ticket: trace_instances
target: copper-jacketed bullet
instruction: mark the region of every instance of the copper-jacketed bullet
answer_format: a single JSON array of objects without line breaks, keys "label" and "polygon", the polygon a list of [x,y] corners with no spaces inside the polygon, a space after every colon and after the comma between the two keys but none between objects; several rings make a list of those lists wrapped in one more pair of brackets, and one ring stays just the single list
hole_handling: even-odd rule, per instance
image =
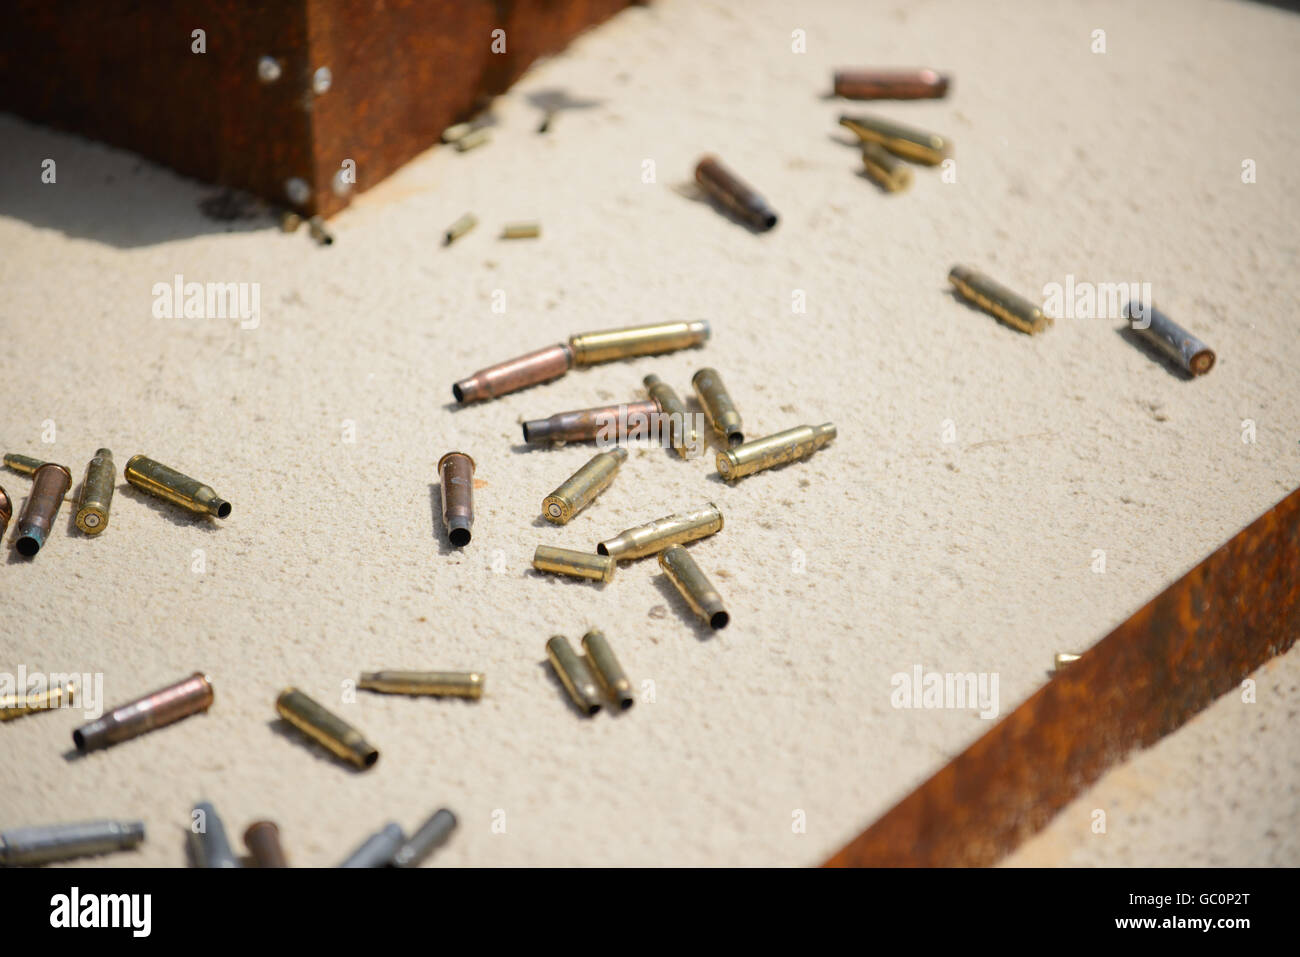
[{"label": "copper-jacketed bullet", "polygon": [[644,377],[643,383],[650,397],[657,402],[661,411],[661,423],[666,421],[669,431],[667,438],[672,447],[684,458],[698,445],[698,437],[693,418],[688,412],[684,403],[674,390],[654,374]]},{"label": "copper-jacketed bullet", "polygon": [[75,696],[75,681],[68,680],[44,691],[36,692],[21,691],[15,694],[0,697],[0,721],[8,721],[31,714],[73,705]]},{"label": "copper-jacketed bullet", "polygon": [[736,446],[744,441],[741,418],[717,371],[711,368],[699,369],[692,379],[692,384],[709,423],[716,433],[725,440],[728,446]]},{"label": "copper-jacketed bullet", "polygon": [[102,447],[88,464],[80,495],[76,517],[76,523],[79,529],[89,535],[98,535],[107,528],[116,479],[116,473],[111,451]]},{"label": "copper-jacketed bullet", "polygon": [[594,677],[587,663],[576,654],[565,637],[557,635],[548,640],[546,648],[549,662],[574,703],[585,715],[592,716],[601,710],[601,697]]},{"label": "copper-jacketed bullet", "polygon": [[607,698],[617,704],[622,711],[632,707],[635,701],[630,682],[602,631],[593,629],[582,638],[582,645],[592,669]]},{"label": "copper-jacketed bullet", "polygon": [[631,402],[558,413],[547,418],[525,421],[522,425],[523,438],[526,443],[596,441],[611,444],[621,441],[640,439],[649,434],[653,416],[659,413],[658,404],[653,400],[639,400]]},{"label": "copper-jacketed bullet", "polygon": [[733,481],[747,475],[806,457],[835,438],[837,431],[833,423],[824,423],[817,426],[800,426],[763,438],[748,442],[729,450],[719,453],[715,460],[718,473],[724,480]]},{"label": "copper-jacketed bullet", "polygon": [[694,612],[715,630],[725,628],[729,621],[729,615],[720,595],[687,550],[679,545],[660,552],[658,559],[661,569],[682,595]]},{"label": "copper-jacketed bullet", "polygon": [[281,844],[277,825],[270,821],[259,821],[249,825],[244,834],[244,842],[259,868],[287,868],[288,863]]},{"label": "copper-jacketed bullet", "polygon": [[1214,366],[1216,355],[1206,344],[1184,329],[1155,307],[1135,301],[1127,306],[1126,312],[1132,331],[1185,371],[1194,376],[1206,373]]},{"label": "copper-jacketed bullet", "polygon": [[3,460],[5,466],[21,474],[32,475],[41,466],[45,464],[45,460],[17,453],[5,453]]},{"label": "copper-jacketed bullet", "polygon": [[607,555],[617,560],[629,560],[656,553],[670,546],[689,542],[714,534],[722,529],[724,522],[722,514],[715,504],[709,502],[705,507],[688,512],[667,516],[627,530],[597,545],[597,553]]},{"label": "copper-jacketed bullet", "polygon": [[453,385],[453,395],[459,403],[466,404],[494,398],[537,384],[552,380],[565,374],[573,364],[573,354],[568,344],[560,343],[483,369]]},{"label": "copper-jacketed bullet", "polygon": [[913,177],[912,170],[904,160],[892,154],[876,143],[864,142],[862,146],[862,157],[865,170],[869,177],[887,191],[892,192],[903,191],[911,185]]},{"label": "copper-jacketed bullet", "polygon": [[462,452],[448,452],[439,460],[437,468],[440,478],[443,522],[450,541],[456,548],[469,545],[474,516],[473,507],[473,491],[475,464],[471,457]]},{"label": "copper-jacketed bullet", "polygon": [[71,483],[71,472],[64,466],[53,463],[45,463],[35,470],[31,490],[18,520],[18,536],[15,547],[22,556],[29,557],[36,555],[45,542]]},{"label": "copper-jacketed bullet", "polygon": [[80,822],[8,829],[0,833],[0,866],[34,865],[132,849],[139,845],[145,838],[145,824],[141,821],[92,820]]},{"label": "copper-jacketed bullet", "polygon": [[12,516],[12,502],[8,494],[3,487],[0,487],[0,539],[2,541]]},{"label": "copper-jacketed bullet", "polygon": [[424,696],[450,696],[477,699],[482,696],[485,680],[483,674],[475,672],[389,671],[362,673],[358,685],[361,689],[384,693]]},{"label": "copper-jacketed bullet", "polygon": [[613,580],[617,563],[615,559],[606,555],[588,553],[570,549],[544,545],[536,547],[532,566],[540,571],[593,580],[607,583]]},{"label": "copper-jacketed bullet", "polygon": [[228,839],[224,824],[211,803],[204,801],[195,805],[191,813],[190,831],[188,840],[191,859],[193,867],[207,869],[225,869],[238,868],[242,866]]},{"label": "copper-jacketed bullet", "polygon": [[834,72],[834,94],[839,97],[862,100],[891,99],[903,100],[945,97],[950,84],[949,77],[929,69],[888,70],[866,69],[842,69]]},{"label": "copper-jacketed bullet", "polygon": [[702,345],[710,338],[711,328],[707,320],[691,320],[630,327],[576,334],[569,338],[568,344],[572,352],[575,365],[582,366],[640,356],[660,354]]},{"label": "copper-jacketed bullet", "polygon": [[446,841],[457,824],[456,816],[449,809],[441,808],[432,815],[399,849],[393,857],[393,866],[401,868],[417,867],[438,847]]},{"label": "copper-jacketed bullet", "polygon": [[942,136],[913,128],[874,116],[840,116],[840,124],[851,130],[863,141],[876,143],[898,156],[925,165],[938,165],[952,154],[951,144]]},{"label": "copper-jacketed bullet", "polygon": [[296,688],[290,687],[281,692],[277,699],[276,708],[279,715],[300,731],[326,748],[338,757],[351,763],[361,769],[371,768],[379,759],[379,751],[367,742],[361,732]]},{"label": "copper-jacketed bullet", "polygon": [[625,448],[616,448],[609,451],[598,453],[543,500],[543,517],[554,524],[562,525],[567,523],[611,484],[620,466],[629,457]]},{"label": "copper-jacketed bullet", "polygon": [[1044,314],[1036,304],[1006,288],[989,277],[967,266],[957,265],[950,270],[949,279],[960,295],[1009,326],[1031,335],[1040,333],[1052,326],[1053,320]]},{"label": "copper-jacketed bullet", "polygon": [[209,708],[215,699],[211,680],[200,671],[190,676],[121,706],[73,731],[72,736],[77,749],[83,753],[110,746],[164,726]]},{"label": "copper-jacketed bullet", "polygon": [[210,515],[224,519],[231,513],[232,507],[230,503],[219,496],[211,487],[138,453],[128,460],[124,472],[127,482],[145,492],[196,513]]},{"label": "copper-jacketed bullet", "polygon": [[706,156],[698,162],[695,172],[695,180],[711,197],[733,214],[755,229],[763,231],[769,230],[777,224],[778,217],[761,194],[729,170],[715,156]]}]

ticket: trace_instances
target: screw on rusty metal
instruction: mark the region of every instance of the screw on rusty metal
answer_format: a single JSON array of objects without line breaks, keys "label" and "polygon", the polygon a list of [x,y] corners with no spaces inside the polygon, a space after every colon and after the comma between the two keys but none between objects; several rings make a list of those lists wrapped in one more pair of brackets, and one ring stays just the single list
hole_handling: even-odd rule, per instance
[{"label": "screw on rusty metal", "polygon": [[322,66],[315,71],[312,78],[312,90],[317,95],[321,95],[327,92],[330,88],[332,84],[332,73],[329,67]]},{"label": "screw on rusty metal", "polygon": [[270,84],[279,80],[282,74],[282,69],[279,61],[275,58],[268,55],[264,55],[259,59],[257,67],[258,77],[261,82],[265,84]]},{"label": "screw on rusty metal", "polygon": [[285,186],[286,196],[291,203],[297,206],[304,206],[311,198],[311,189],[307,182],[299,177],[292,177],[286,181]]}]

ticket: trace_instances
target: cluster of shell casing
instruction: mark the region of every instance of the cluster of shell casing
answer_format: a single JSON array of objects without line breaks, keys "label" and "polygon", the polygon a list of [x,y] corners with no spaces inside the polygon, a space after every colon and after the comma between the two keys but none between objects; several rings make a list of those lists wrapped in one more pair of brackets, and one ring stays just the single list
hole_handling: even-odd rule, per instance
[{"label": "cluster of shell casing", "polygon": [[457,824],[457,819],[449,809],[440,808],[409,837],[397,822],[389,822],[367,838],[338,865],[342,868],[417,867],[447,840]]},{"label": "cluster of shell casing", "polygon": [[[887,192],[899,192],[907,189],[913,181],[913,173],[908,163],[936,166],[952,155],[952,145],[945,137],[874,115],[842,115],[838,122],[858,137],[864,173]],[[872,69],[837,70],[832,78],[835,96],[857,100],[908,100],[941,98],[946,96],[950,85],[950,77],[930,69],[888,70]]]},{"label": "cluster of shell casing", "polygon": [[598,713],[606,699],[622,710],[630,709],[635,702],[630,682],[603,632],[593,629],[584,634],[581,642],[585,655],[578,655],[565,636],[557,635],[550,638],[546,646],[547,657],[556,675],[576,707],[585,715],[592,716]]}]

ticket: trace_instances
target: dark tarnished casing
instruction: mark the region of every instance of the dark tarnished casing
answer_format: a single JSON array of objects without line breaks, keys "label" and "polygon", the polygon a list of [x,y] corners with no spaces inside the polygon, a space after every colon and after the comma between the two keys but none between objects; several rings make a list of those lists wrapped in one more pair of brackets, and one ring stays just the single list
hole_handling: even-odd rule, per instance
[{"label": "dark tarnished casing", "polygon": [[471,457],[462,452],[448,452],[440,459],[437,466],[440,481],[442,508],[442,517],[450,542],[457,547],[465,547],[471,540],[474,516],[473,495],[475,464]]},{"label": "dark tarnished casing", "polygon": [[658,403],[653,400],[638,400],[632,402],[558,413],[545,419],[531,420],[522,423],[523,439],[526,443],[597,441],[603,439],[609,441],[642,439],[650,433],[651,417],[659,412]]},{"label": "dark tarnished casing", "polygon": [[200,671],[191,676],[114,709],[109,713],[76,729],[72,734],[77,750],[88,752],[112,745],[169,724],[210,707],[215,697],[210,679]]},{"label": "dark tarnished casing", "polygon": [[1170,359],[1184,371],[1193,376],[1203,375],[1212,368],[1216,360],[1215,353],[1201,340],[1184,329],[1162,312],[1153,306],[1144,307],[1149,311],[1145,321],[1142,316],[1143,306],[1138,301],[1128,304],[1126,313],[1130,320],[1130,329],[1158,352]]},{"label": "dark tarnished casing", "polygon": [[891,70],[865,69],[841,69],[834,73],[834,93],[839,97],[862,100],[889,99],[900,100],[946,97],[950,84],[950,77],[929,69]]},{"label": "dark tarnished casing", "polygon": [[259,821],[249,825],[244,834],[244,842],[259,868],[285,868],[289,866],[281,844],[278,828],[276,824],[270,821]]},{"label": "dark tarnished casing", "polygon": [[771,230],[778,222],[778,217],[761,194],[729,170],[715,156],[706,156],[699,161],[695,171],[695,180],[711,197],[733,214],[758,231]]},{"label": "dark tarnished casing", "polygon": [[18,521],[18,537],[16,547],[20,554],[27,557],[35,556],[44,544],[63,501],[71,485],[71,473],[65,466],[46,462],[35,470],[31,490]]}]

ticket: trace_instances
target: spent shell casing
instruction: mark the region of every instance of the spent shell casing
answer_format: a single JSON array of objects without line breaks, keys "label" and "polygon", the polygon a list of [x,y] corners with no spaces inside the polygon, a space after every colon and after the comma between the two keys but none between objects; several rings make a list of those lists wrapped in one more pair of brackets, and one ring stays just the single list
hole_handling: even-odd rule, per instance
[{"label": "spent shell casing", "polygon": [[873,69],[843,69],[835,71],[833,81],[834,95],[848,99],[867,100],[887,99],[906,100],[910,99],[941,98],[947,94],[951,78],[930,69],[887,70]]},{"label": "spent shell casing", "polygon": [[573,366],[573,354],[568,344],[560,343],[483,369],[453,384],[453,395],[459,403],[466,404],[495,398],[563,376]]},{"label": "spent shell casing", "polygon": [[401,846],[393,857],[392,863],[394,867],[407,868],[419,866],[429,855],[446,841],[457,824],[456,816],[448,809],[442,808],[437,811]]},{"label": "spent shell casing", "polygon": [[244,842],[259,868],[288,868],[287,858],[283,851],[277,825],[270,821],[258,821],[248,826],[244,834]]},{"label": "spent shell casing", "polygon": [[474,228],[478,222],[477,218],[471,213],[466,213],[452,224],[446,231],[444,235],[444,245],[448,245]]},{"label": "spent shell casing", "polygon": [[291,210],[282,210],[280,216],[279,221],[279,225],[282,232],[289,233],[295,232],[300,226],[302,221],[301,215]]},{"label": "spent shell casing", "polygon": [[541,232],[540,222],[519,222],[506,224],[503,228],[501,235],[501,239],[512,239],[535,238],[539,237]]},{"label": "spent shell casing", "polygon": [[618,535],[597,545],[597,553],[607,555],[617,560],[630,560],[659,552],[668,547],[696,540],[714,534],[723,528],[724,520],[721,512],[714,503],[707,503],[704,507],[687,512],[670,515],[624,531]]},{"label": "spent shell casing", "polygon": [[660,410],[655,400],[639,400],[631,402],[558,413],[546,418],[525,421],[521,426],[525,443],[597,441],[612,443],[622,439],[635,440],[649,435],[652,419]]},{"label": "spent shell casing", "polygon": [[72,736],[77,749],[82,752],[88,752],[110,746],[167,725],[209,708],[214,701],[214,692],[210,678],[200,672],[195,672],[191,676],[118,707],[73,731]]},{"label": "spent shell casing", "polygon": [[654,374],[644,377],[643,383],[650,397],[658,403],[662,417],[661,421],[666,421],[670,430],[668,438],[672,447],[684,458],[698,445],[698,437],[693,418],[689,414],[684,403],[674,390]]},{"label": "spent shell casing", "polygon": [[707,320],[690,320],[646,325],[582,333],[571,336],[568,341],[576,365],[583,366],[609,361],[648,355],[661,354],[702,345],[709,339],[712,330]]},{"label": "spent shell casing", "polygon": [[211,487],[141,454],[137,454],[128,460],[124,473],[127,482],[145,492],[194,512],[224,518],[228,517],[232,509],[231,504],[219,496]]},{"label": "spent shell casing", "polygon": [[950,270],[949,279],[960,295],[1009,326],[1031,335],[1040,333],[1052,326],[1053,320],[1044,314],[1037,305],[1006,288],[985,275],[967,266],[957,265]]},{"label": "spent shell casing", "polygon": [[548,659],[554,671],[578,709],[588,716],[593,716],[601,710],[601,697],[594,677],[587,663],[576,654],[565,637],[557,635],[549,639],[546,647]]},{"label": "spent shell casing", "polygon": [[460,152],[465,152],[486,144],[491,140],[490,128],[486,127],[479,127],[457,138],[454,142],[455,148]]},{"label": "spent shell casing", "polygon": [[0,833],[0,866],[34,865],[133,849],[145,839],[145,824],[140,821],[92,820],[88,821],[7,829]]},{"label": "spent shell casing", "polygon": [[815,426],[805,425],[786,430],[777,434],[748,442],[718,454],[716,460],[717,471],[724,480],[732,481],[756,472],[777,466],[809,456],[836,437],[837,429],[831,422]]},{"label": "spent shell casing", "polygon": [[658,558],[661,569],[682,595],[692,610],[716,631],[727,626],[730,617],[720,595],[687,550],[679,545],[662,551]]},{"label": "spent shell casing", "polygon": [[338,866],[342,868],[375,868],[384,867],[393,862],[396,853],[405,842],[405,835],[399,824],[390,822],[379,831],[369,837]]},{"label": "spent shell casing", "polygon": [[1212,368],[1216,359],[1215,353],[1203,342],[1177,324],[1165,314],[1154,307],[1136,301],[1128,304],[1125,313],[1130,322],[1130,329],[1159,352],[1169,358],[1184,371],[1194,376],[1202,375]]},{"label": "spent shell casing", "polygon": [[6,531],[12,515],[12,502],[8,494],[4,488],[0,486],[0,540],[3,540]]},{"label": "spent shell casing", "polygon": [[628,457],[627,449],[617,448],[609,451],[598,453],[543,500],[542,511],[545,519],[555,524],[562,525],[567,523],[611,484],[620,466]]},{"label": "spent shell casing", "polygon": [[554,546],[541,545],[536,548],[533,560],[533,567],[540,571],[599,581],[607,583],[613,580],[617,563],[615,559],[606,555],[588,553]]},{"label": "spent shell casing", "polygon": [[593,628],[582,637],[582,645],[592,670],[607,698],[617,704],[622,711],[632,707],[635,701],[630,682],[602,631]]},{"label": "spent shell casing", "polygon": [[887,191],[896,192],[904,190],[911,185],[913,178],[912,170],[904,160],[892,154],[876,143],[864,142],[862,146],[862,157],[865,171],[869,177]]},{"label": "spent shell casing", "polygon": [[449,127],[443,132],[442,137],[443,142],[450,144],[455,142],[469,134],[475,130],[473,124],[469,122],[462,122]]},{"label": "spent shell casing", "polygon": [[65,466],[53,463],[44,463],[35,470],[31,489],[18,521],[17,551],[27,558],[37,554],[46,541],[62,503],[71,485],[71,473]]},{"label": "spent shell casing", "polygon": [[468,545],[471,539],[474,516],[473,495],[475,464],[471,457],[461,452],[449,452],[442,456],[437,465],[441,489],[442,517],[450,542],[458,548]]},{"label": "spent shell casing", "polygon": [[224,825],[212,804],[205,801],[195,805],[192,812],[188,842],[192,866],[197,868],[212,869],[239,868],[241,864],[227,836]]},{"label": "spent shell casing", "polygon": [[0,721],[8,721],[31,714],[73,705],[76,692],[75,681],[68,680],[51,688],[37,692],[24,690],[10,695],[0,696]]},{"label": "spent shell casing", "polygon": [[718,435],[724,439],[729,446],[736,446],[744,441],[741,418],[717,371],[711,368],[704,368],[696,372],[692,379],[692,383],[701,406],[710,425]]},{"label": "spent shell casing", "polygon": [[462,697],[476,699],[482,697],[485,681],[483,673],[473,672],[396,671],[380,671],[361,674],[358,687],[365,690],[394,694]]},{"label": "spent shell casing", "polygon": [[851,116],[840,116],[839,123],[852,131],[863,141],[877,143],[890,152],[909,160],[926,165],[938,165],[951,155],[952,150],[951,143],[941,136],[895,123],[880,117],[863,115]]},{"label": "spent shell casing", "polygon": [[337,756],[361,769],[371,768],[379,759],[379,751],[367,742],[361,732],[298,689],[290,686],[277,697],[276,710],[281,717],[308,737],[320,744]]},{"label": "spent shell casing", "polygon": [[326,227],[323,217],[318,215],[314,215],[308,219],[308,225],[310,236],[320,245],[331,245],[334,241],[334,236]]},{"label": "spent shell casing", "polygon": [[17,453],[6,453],[3,458],[4,466],[22,474],[33,475],[37,469],[46,464],[45,460]]},{"label": "spent shell casing", "polygon": [[116,483],[116,473],[111,451],[102,447],[88,464],[80,495],[76,517],[76,523],[79,529],[89,535],[98,535],[107,528],[110,508]]},{"label": "spent shell casing", "polygon": [[734,215],[755,229],[761,231],[771,230],[778,223],[778,216],[769,205],[766,199],[751,186],[727,169],[716,157],[704,156],[698,163],[695,172],[695,179],[707,194]]},{"label": "spent shell casing", "polygon": [[1072,653],[1057,653],[1054,657],[1054,671],[1060,671],[1079,660],[1082,656]]}]

